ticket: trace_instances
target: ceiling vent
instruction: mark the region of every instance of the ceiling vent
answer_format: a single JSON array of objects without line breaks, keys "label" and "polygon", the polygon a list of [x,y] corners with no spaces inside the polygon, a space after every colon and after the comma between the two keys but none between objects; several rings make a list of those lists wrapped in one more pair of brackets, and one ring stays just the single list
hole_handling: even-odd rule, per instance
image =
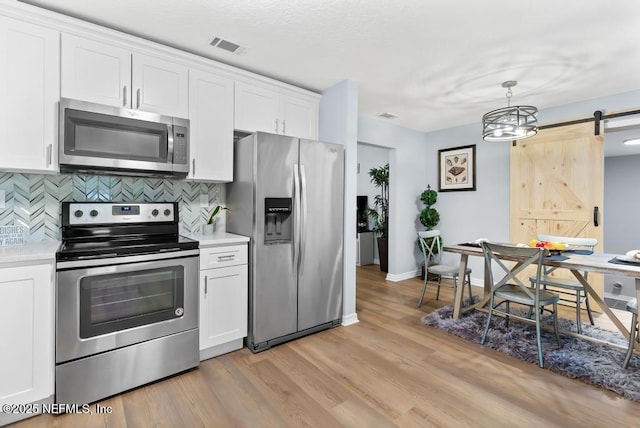
[{"label": "ceiling vent", "polygon": [[383,113],[378,115],[380,117],[387,119],[394,119],[398,117],[399,116],[386,112]]},{"label": "ceiling vent", "polygon": [[238,55],[244,53],[245,49],[239,45],[219,37],[214,37],[210,43],[210,45]]}]

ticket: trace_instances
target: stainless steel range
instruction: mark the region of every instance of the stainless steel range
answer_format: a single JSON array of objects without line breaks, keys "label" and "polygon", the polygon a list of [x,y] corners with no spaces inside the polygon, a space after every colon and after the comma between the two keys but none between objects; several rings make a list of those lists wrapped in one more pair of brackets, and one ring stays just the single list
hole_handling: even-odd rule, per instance
[{"label": "stainless steel range", "polygon": [[199,253],[197,241],[178,235],[178,203],[124,203],[62,202],[62,245],[57,254],[56,311],[56,403],[90,403],[100,399],[199,365],[198,298]]}]

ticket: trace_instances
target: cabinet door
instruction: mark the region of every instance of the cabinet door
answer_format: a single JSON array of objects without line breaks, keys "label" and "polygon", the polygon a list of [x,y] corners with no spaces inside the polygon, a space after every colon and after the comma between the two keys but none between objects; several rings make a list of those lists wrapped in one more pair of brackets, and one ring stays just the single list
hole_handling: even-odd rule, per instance
[{"label": "cabinet door", "polygon": [[281,122],[278,118],[279,98],[277,92],[264,88],[243,83],[236,83],[235,88],[235,129],[248,132],[262,131],[272,133],[279,133],[281,128]]},{"label": "cabinet door", "polygon": [[27,170],[35,172],[55,172],[57,168],[56,156],[57,138],[57,102],[59,98],[59,32],[0,16],[0,126],[4,135],[0,140],[0,147],[2,151],[0,158],[0,168],[4,169]]},{"label": "cabinet door", "polygon": [[313,102],[305,99],[297,98],[292,96],[282,95],[280,105],[281,133],[287,135],[314,140],[318,139],[318,115],[319,107],[317,102]]},{"label": "cabinet door", "polygon": [[189,70],[189,101],[191,173],[190,178],[201,180],[228,182],[233,181],[233,81],[217,75],[196,70]]},{"label": "cabinet door", "polygon": [[0,302],[4,303],[0,312],[0,333],[3,343],[0,361],[0,404],[17,404],[34,402],[51,396],[54,392],[53,383],[54,357],[53,344],[54,330],[52,264],[0,269]]},{"label": "cabinet door", "polygon": [[119,107],[131,108],[131,55],[130,51],[110,45],[66,34],[62,34],[61,93],[62,97],[76,99]]},{"label": "cabinet door", "polygon": [[132,95],[133,108],[166,115],[188,118],[188,68],[182,65],[151,56],[135,53],[133,58],[132,79],[133,90]]},{"label": "cabinet door", "polygon": [[248,272],[247,265],[235,266],[201,271],[200,278],[200,346],[201,350],[237,339],[245,337],[247,333],[248,311]]}]

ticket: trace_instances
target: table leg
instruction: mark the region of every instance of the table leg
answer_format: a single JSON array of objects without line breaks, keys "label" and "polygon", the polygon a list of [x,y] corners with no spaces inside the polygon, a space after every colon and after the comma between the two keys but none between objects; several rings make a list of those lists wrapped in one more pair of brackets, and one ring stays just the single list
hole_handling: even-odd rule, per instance
[{"label": "table leg", "polygon": [[[571,271],[577,279],[584,287],[591,297],[593,301],[594,301],[600,306],[603,311],[611,320],[624,336],[628,339],[630,335],[629,331],[625,325],[621,322],[590,285],[579,271],[575,270],[571,270]],[[638,279],[636,279],[636,291],[638,295]]]},{"label": "table leg", "polygon": [[468,255],[464,254],[461,254],[461,259],[460,261],[458,279],[459,283],[456,289],[454,300],[454,306],[453,319],[459,319],[461,314],[463,294],[464,288],[464,281],[465,279],[468,259]]}]

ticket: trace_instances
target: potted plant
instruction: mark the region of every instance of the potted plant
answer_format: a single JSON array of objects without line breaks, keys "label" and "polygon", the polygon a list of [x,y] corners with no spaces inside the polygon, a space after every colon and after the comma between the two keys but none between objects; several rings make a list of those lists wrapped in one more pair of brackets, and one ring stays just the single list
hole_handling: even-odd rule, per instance
[{"label": "potted plant", "polygon": [[[425,206],[421,211],[419,217],[420,222],[427,230],[431,230],[439,223],[440,217],[439,213],[433,206],[437,201],[437,192],[428,185],[426,190],[421,193],[420,199]],[[424,263],[422,263],[422,279],[424,279],[425,269]]]},{"label": "potted plant", "polygon": [[373,222],[373,230],[377,237],[378,249],[380,261],[380,269],[384,272],[388,272],[388,220],[389,202],[388,197],[389,175],[389,163],[377,168],[373,168],[369,170],[370,181],[374,184],[376,188],[380,188],[380,194],[375,196],[374,203],[374,208],[368,208],[367,213]]},{"label": "potted plant", "polygon": [[209,216],[206,223],[203,227],[203,234],[212,234],[216,229],[217,215],[221,213],[224,210],[228,210],[228,208],[217,204]]}]

